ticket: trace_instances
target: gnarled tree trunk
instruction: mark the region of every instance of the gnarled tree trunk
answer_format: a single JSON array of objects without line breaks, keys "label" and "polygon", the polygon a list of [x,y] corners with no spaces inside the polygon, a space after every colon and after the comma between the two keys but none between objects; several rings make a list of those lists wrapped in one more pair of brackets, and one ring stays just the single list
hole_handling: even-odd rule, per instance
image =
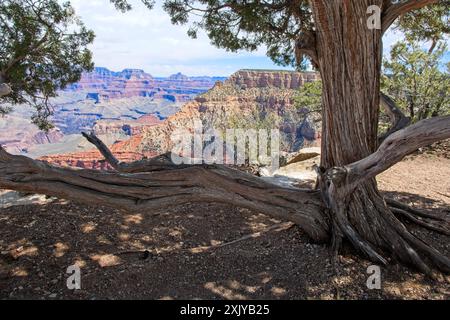
[{"label": "gnarled tree trunk", "polygon": [[382,30],[370,29],[367,25],[367,8],[373,4],[383,7],[383,0],[334,1],[312,0],[316,23],[316,40],[317,60],[323,83],[323,89],[322,176],[320,187],[331,214],[333,227],[332,243],[337,251],[344,237],[371,259],[380,263],[387,263],[382,253],[388,253],[400,260],[428,273],[430,269],[420,256],[423,254],[448,269],[448,259],[439,257],[435,250],[427,246],[408,232],[387,206],[379,192],[374,177],[369,178],[350,190],[345,189],[352,182],[345,172],[337,169],[367,157],[376,151],[378,143],[377,133],[380,99],[380,81],[382,57]]},{"label": "gnarled tree trunk", "polygon": [[227,203],[261,212],[278,219],[290,220],[300,226],[314,241],[323,242],[327,241],[329,236],[328,223],[322,213],[323,205],[317,191],[283,188],[264,181],[253,175],[222,166],[208,165],[181,166],[171,163],[170,159],[164,156],[137,162],[132,165],[119,163],[101,142],[105,158],[121,173],[82,169],[60,168],[22,156],[11,155],[0,147],[0,187],[13,190],[45,194],[96,205],[105,205],[126,210],[152,214],[155,210],[195,202],[210,202]]}]

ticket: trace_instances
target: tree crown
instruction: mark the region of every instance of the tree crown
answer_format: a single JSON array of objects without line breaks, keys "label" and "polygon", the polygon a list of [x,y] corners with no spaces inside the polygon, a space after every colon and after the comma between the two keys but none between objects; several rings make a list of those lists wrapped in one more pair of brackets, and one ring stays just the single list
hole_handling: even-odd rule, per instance
[{"label": "tree crown", "polygon": [[[3,105],[25,103],[33,105],[36,111],[32,121],[42,129],[48,129],[52,126],[47,120],[52,111],[49,99],[56,96],[58,90],[63,88],[69,84],[78,81],[82,72],[93,68],[92,56],[87,47],[94,39],[94,33],[87,29],[76,15],[74,10],[68,2],[62,4],[56,0],[3,0],[0,4],[0,83],[11,88],[8,94],[0,95],[0,101]],[[8,110],[4,107],[3,112]]]}]

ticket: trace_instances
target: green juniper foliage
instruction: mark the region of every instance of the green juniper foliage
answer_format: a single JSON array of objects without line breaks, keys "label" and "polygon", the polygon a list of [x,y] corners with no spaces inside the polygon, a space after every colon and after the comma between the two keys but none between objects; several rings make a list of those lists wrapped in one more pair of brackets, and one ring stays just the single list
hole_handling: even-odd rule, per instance
[{"label": "green juniper foliage", "polygon": [[295,101],[297,108],[306,108],[312,112],[320,112],[322,107],[322,83],[319,79],[318,81],[308,82],[303,85],[299,90],[298,94],[295,98]]},{"label": "green juniper foliage", "polygon": [[450,113],[450,75],[448,67],[444,70],[440,63],[447,48],[444,42],[438,42],[435,47],[432,53],[426,50],[417,42],[413,41],[395,43],[390,54],[390,59],[386,59],[384,66],[384,75],[382,79],[382,87],[384,92],[390,95],[413,121],[421,120],[429,117],[445,115]]},{"label": "green juniper foliage", "polygon": [[12,90],[8,95],[0,95],[0,103],[2,112],[10,111],[10,108],[5,106],[24,103],[32,105],[36,111],[32,121],[42,129],[47,130],[53,126],[47,121],[53,110],[48,100],[56,95],[58,90],[63,88],[68,84],[78,81],[82,72],[93,69],[92,56],[87,47],[94,39],[94,34],[83,25],[68,2],[62,3],[56,0],[1,0],[0,5],[0,84],[7,84]]},{"label": "green juniper foliage", "polygon": [[450,0],[444,0],[433,5],[427,6],[415,11],[407,13],[399,18],[395,28],[403,33],[408,41],[416,41],[421,42],[426,41],[431,43],[429,50],[429,52],[432,52],[440,40],[444,40],[450,33]]},{"label": "green juniper foliage", "polygon": [[382,89],[386,94],[390,95],[412,120],[416,121],[433,116],[444,115],[450,113],[450,83],[449,68],[445,69],[441,64],[444,56],[448,49],[444,41],[450,35],[450,0],[442,0],[437,3],[408,13],[400,17],[393,28],[400,31],[405,35],[404,41],[400,41],[392,47],[389,58],[385,59],[382,81]]}]

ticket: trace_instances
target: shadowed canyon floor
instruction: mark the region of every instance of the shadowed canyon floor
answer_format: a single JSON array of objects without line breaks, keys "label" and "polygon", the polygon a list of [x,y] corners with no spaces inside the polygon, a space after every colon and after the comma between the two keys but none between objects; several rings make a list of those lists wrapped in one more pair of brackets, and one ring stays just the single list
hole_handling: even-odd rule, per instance
[{"label": "shadowed canyon floor", "polygon": [[[0,298],[15,299],[23,298],[44,299],[116,299],[120,298],[155,299],[370,299],[390,298],[450,299],[450,276],[432,280],[394,263],[382,270],[382,290],[368,290],[366,269],[371,263],[356,256],[348,248],[341,256],[336,269],[330,264],[327,246],[310,244],[302,232],[296,227],[247,210],[219,204],[188,205],[164,211],[131,213],[102,207],[93,207],[61,200],[49,201],[42,197],[35,197],[26,204],[0,209]],[[379,177],[380,188],[389,196],[434,214],[450,214],[450,159],[427,154],[408,158]],[[435,234],[404,222],[413,232],[445,254],[450,255],[449,237]],[[66,288],[67,267],[75,263],[81,267],[81,291],[71,291]],[[3,203],[14,201],[3,196]]]}]

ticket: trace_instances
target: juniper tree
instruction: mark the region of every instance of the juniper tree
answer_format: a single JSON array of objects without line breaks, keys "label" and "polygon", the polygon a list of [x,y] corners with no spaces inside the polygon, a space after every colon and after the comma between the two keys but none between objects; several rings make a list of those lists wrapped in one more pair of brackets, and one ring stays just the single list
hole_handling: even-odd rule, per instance
[{"label": "juniper tree", "polygon": [[[214,45],[229,50],[253,50],[263,45],[267,47],[269,56],[280,63],[301,66],[306,55],[320,72],[323,86],[322,103],[322,145],[321,166],[317,168],[319,179],[319,191],[309,191],[275,186],[250,175],[222,166],[174,165],[166,155],[133,163],[120,163],[103,143],[95,135],[85,134],[86,138],[98,147],[106,159],[118,172],[112,173],[56,168],[22,157],[17,157],[0,150],[0,187],[48,194],[91,203],[110,205],[130,210],[149,211],[168,206],[194,202],[225,202],[259,211],[272,216],[293,221],[315,241],[328,242],[336,253],[344,241],[348,241],[363,255],[376,263],[387,264],[392,257],[429,274],[435,267],[445,272],[450,272],[450,260],[409,231],[398,217],[402,217],[434,230],[449,235],[448,221],[410,208],[398,202],[386,199],[379,192],[375,177],[418,148],[450,136],[450,116],[423,120],[395,132],[380,140],[378,136],[382,55],[382,36],[400,16],[438,2],[437,0],[309,0],[244,1],[238,0],[166,0],[164,6],[174,23],[191,23],[189,34],[194,37],[200,28],[205,30]],[[383,99],[385,105],[395,108],[392,101]]]},{"label": "juniper tree", "polygon": [[49,99],[55,96],[57,92],[68,84],[78,81],[83,71],[92,69],[91,52],[86,48],[94,39],[94,33],[87,29],[76,15],[69,2],[61,3],[56,0],[2,0],[0,4],[0,106],[0,110],[8,111],[16,104],[24,103],[32,106],[37,110],[32,120],[42,129],[48,129],[51,125],[48,120],[52,111]]}]

